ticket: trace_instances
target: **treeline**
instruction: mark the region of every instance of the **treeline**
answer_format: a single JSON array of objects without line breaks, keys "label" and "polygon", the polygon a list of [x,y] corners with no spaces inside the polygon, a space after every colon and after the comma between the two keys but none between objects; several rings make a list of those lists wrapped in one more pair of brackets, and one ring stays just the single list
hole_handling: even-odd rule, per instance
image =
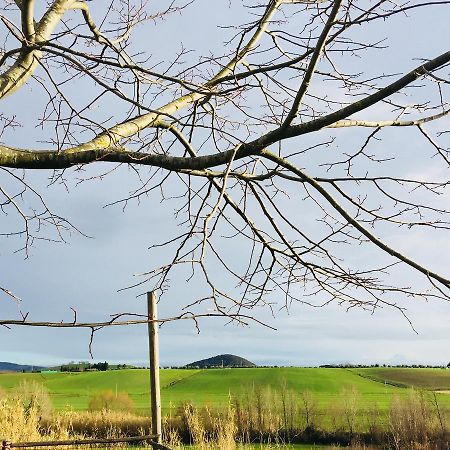
[{"label": "treeline", "polygon": [[[261,368],[284,368],[288,367],[295,368],[299,367],[310,368],[334,368],[351,369],[374,368],[423,368],[446,369],[450,369],[450,363],[446,365],[404,364],[391,365],[389,364],[363,364],[342,363],[338,364],[325,364],[318,366],[293,366],[271,365],[250,366],[246,367],[238,366],[227,366],[222,368],[243,368],[247,369],[252,368],[256,369]],[[62,372],[80,372],[92,370],[104,371],[109,370],[134,369],[148,369],[148,367],[140,366],[135,366],[124,364],[110,364],[106,362],[91,363],[87,361],[82,361],[78,362],[70,362],[67,364],[62,365],[57,368]],[[201,366],[187,365],[181,366],[174,365],[170,366],[161,366],[161,369],[173,369],[182,370],[203,369],[219,369],[223,367],[219,366]],[[34,372],[38,372],[42,370],[39,368],[38,370],[34,370]]]},{"label": "treeline", "polygon": [[394,365],[386,364],[372,364],[368,365],[364,364],[340,363],[342,364],[326,364],[318,366],[320,368],[424,368],[445,369],[450,368],[450,362],[446,365],[436,365],[414,364],[398,364]]},{"label": "treeline", "polygon": [[[419,368],[442,369],[450,369],[450,362],[446,365],[416,364],[379,364],[377,363],[371,364],[338,363],[340,364],[325,364],[317,366],[276,365],[264,365],[241,367],[243,366],[225,366],[222,368],[243,368],[247,369],[270,368],[334,368],[351,369],[374,368]],[[161,369],[182,369],[186,370],[195,369],[219,369],[223,367],[220,365],[213,365],[203,366],[189,365],[179,366],[173,365],[171,366],[162,366]]]},{"label": "treeline", "polygon": [[104,362],[92,363],[86,362],[74,363],[70,363],[66,365],[60,365],[60,372],[81,372],[93,370],[100,371],[107,371],[110,367],[108,362]]},{"label": "treeline", "polygon": [[62,365],[54,369],[58,370],[58,369],[62,372],[73,372],[96,371],[118,370],[127,369],[144,369],[147,367],[140,367],[124,364],[111,364],[105,361],[105,362],[92,363],[87,361],[83,361],[75,362],[72,361],[67,364]]}]

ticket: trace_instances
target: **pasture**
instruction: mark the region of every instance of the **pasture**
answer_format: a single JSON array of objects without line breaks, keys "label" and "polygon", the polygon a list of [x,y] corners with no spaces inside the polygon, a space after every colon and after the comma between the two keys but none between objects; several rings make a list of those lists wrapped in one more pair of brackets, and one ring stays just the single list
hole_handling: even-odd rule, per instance
[{"label": "pasture", "polygon": [[450,369],[418,368],[386,368],[380,367],[376,368],[359,369],[358,373],[375,381],[401,387],[408,387],[413,386],[422,389],[440,391],[450,391]]},{"label": "pasture", "polygon": [[[270,389],[274,392],[288,390],[294,394],[309,391],[321,407],[326,407],[352,392],[361,408],[374,405],[383,410],[387,409],[395,392],[401,395],[409,392],[405,387],[414,386],[424,389],[437,390],[450,390],[450,370],[434,369],[407,369],[385,368],[355,369],[307,368],[256,368],[252,369],[209,369],[205,370],[183,369],[161,369],[162,404],[164,411],[168,412],[183,403],[189,402],[197,406],[207,405],[216,408],[226,406],[231,397],[241,398],[251,391]],[[23,381],[40,383],[47,391],[56,410],[72,409],[76,411],[86,410],[92,394],[108,390],[115,392],[126,392],[134,402],[136,409],[143,413],[148,413],[149,372],[143,369],[126,369],[102,372],[62,373],[6,373],[0,374],[0,389],[7,392],[14,391]],[[450,407],[450,394],[438,394],[439,403]]]}]

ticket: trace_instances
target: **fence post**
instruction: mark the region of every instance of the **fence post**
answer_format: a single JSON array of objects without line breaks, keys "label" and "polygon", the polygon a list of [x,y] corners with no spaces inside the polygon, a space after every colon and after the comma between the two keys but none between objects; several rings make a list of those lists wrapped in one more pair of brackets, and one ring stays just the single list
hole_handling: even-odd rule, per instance
[{"label": "fence post", "polygon": [[[159,444],[161,441],[161,435],[162,431],[161,424],[161,407],[160,390],[159,367],[159,342],[158,333],[157,312],[157,306],[156,295],[153,291],[147,293],[148,319],[149,356],[150,362],[150,386],[151,406],[152,428],[152,434],[156,435],[155,441]],[[156,445],[152,448],[159,449],[158,445]]]}]

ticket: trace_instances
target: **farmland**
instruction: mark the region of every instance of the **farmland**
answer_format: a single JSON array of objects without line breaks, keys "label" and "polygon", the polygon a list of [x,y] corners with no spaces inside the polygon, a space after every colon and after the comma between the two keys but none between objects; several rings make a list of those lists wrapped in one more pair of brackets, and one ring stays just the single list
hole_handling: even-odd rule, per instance
[{"label": "farmland", "polygon": [[[166,412],[182,403],[190,402],[197,406],[221,407],[227,405],[231,396],[240,397],[251,389],[269,389],[279,392],[282,388],[297,393],[310,391],[322,408],[332,403],[346,391],[352,390],[358,394],[359,406],[363,408],[375,404],[382,409],[387,409],[394,393],[403,394],[407,392],[406,386],[416,386],[423,389],[450,390],[450,370],[434,369],[407,369],[385,368],[353,369],[296,368],[259,368],[255,369],[211,369],[205,370],[183,369],[161,369],[162,404]],[[0,387],[3,391],[11,392],[25,381],[41,383],[48,392],[55,409],[87,410],[90,396],[96,393],[108,390],[127,393],[133,401],[137,410],[145,413],[148,407],[149,372],[142,369],[127,369],[102,372],[17,374],[11,373],[0,374]],[[438,394],[439,402],[445,405],[450,405],[450,395]]]},{"label": "farmland", "polygon": [[[286,442],[348,445],[355,437],[366,443],[382,446],[395,440],[399,444],[395,449],[407,449],[403,444],[430,442],[438,446],[421,448],[444,448],[448,432],[446,425],[450,416],[450,394],[434,393],[437,388],[444,391],[450,391],[450,371],[440,369],[342,368],[241,368],[237,369],[161,369],[162,401],[166,439],[174,448],[183,449],[182,443],[196,443],[202,448],[216,448],[214,442],[224,441],[249,443]],[[14,421],[3,426],[18,440],[28,440],[31,432],[39,439],[43,438],[46,430],[58,429],[62,436],[109,436],[136,435],[145,430],[149,431],[149,371],[139,369],[122,370],[49,373],[0,373],[0,401],[5,413],[0,415],[0,423],[14,416]],[[34,427],[30,432],[15,425],[18,417],[23,417],[24,424],[31,425],[29,408],[33,409]],[[412,385],[421,389],[411,389]]]},{"label": "farmland", "polygon": [[423,368],[368,368],[357,371],[362,375],[376,381],[384,383],[385,382],[392,385],[402,387],[407,387],[414,386],[422,389],[442,391],[450,391],[450,370]]}]

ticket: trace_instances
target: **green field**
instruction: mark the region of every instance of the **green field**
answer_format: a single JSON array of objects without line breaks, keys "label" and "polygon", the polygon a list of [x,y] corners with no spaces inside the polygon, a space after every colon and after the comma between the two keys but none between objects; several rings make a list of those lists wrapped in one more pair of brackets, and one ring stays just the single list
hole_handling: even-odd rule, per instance
[{"label": "green field", "polygon": [[415,387],[429,390],[444,391],[450,391],[450,369],[414,368],[368,368],[357,370],[360,374],[376,381],[402,387],[406,387],[415,386]]},{"label": "green field", "polygon": [[[217,407],[223,406],[228,403],[230,396],[241,397],[254,388],[270,388],[275,391],[280,390],[285,386],[290,390],[299,393],[307,390],[311,392],[321,406],[326,406],[343,397],[352,389],[358,393],[358,402],[361,407],[375,404],[382,409],[386,409],[395,393],[404,394],[409,391],[404,387],[413,385],[426,389],[450,390],[450,370],[434,369],[387,369],[383,368],[359,369],[291,368],[257,368],[253,369],[219,369],[197,370],[161,369],[162,402],[165,412],[184,402],[190,402],[199,406],[207,405]],[[10,373],[0,374],[0,388],[7,392],[13,391],[24,381],[41,383],[48,391],[56,410],[70,408],[77,410],[87,410],[90,397],[95,393],[107,390],[128,393],[137,408],[144,413],[148,408],[149,372],[142,369],[126,369],[103,372],[14,374]],[[450,405],[450,394],[438,394],[440,404]]]}]

